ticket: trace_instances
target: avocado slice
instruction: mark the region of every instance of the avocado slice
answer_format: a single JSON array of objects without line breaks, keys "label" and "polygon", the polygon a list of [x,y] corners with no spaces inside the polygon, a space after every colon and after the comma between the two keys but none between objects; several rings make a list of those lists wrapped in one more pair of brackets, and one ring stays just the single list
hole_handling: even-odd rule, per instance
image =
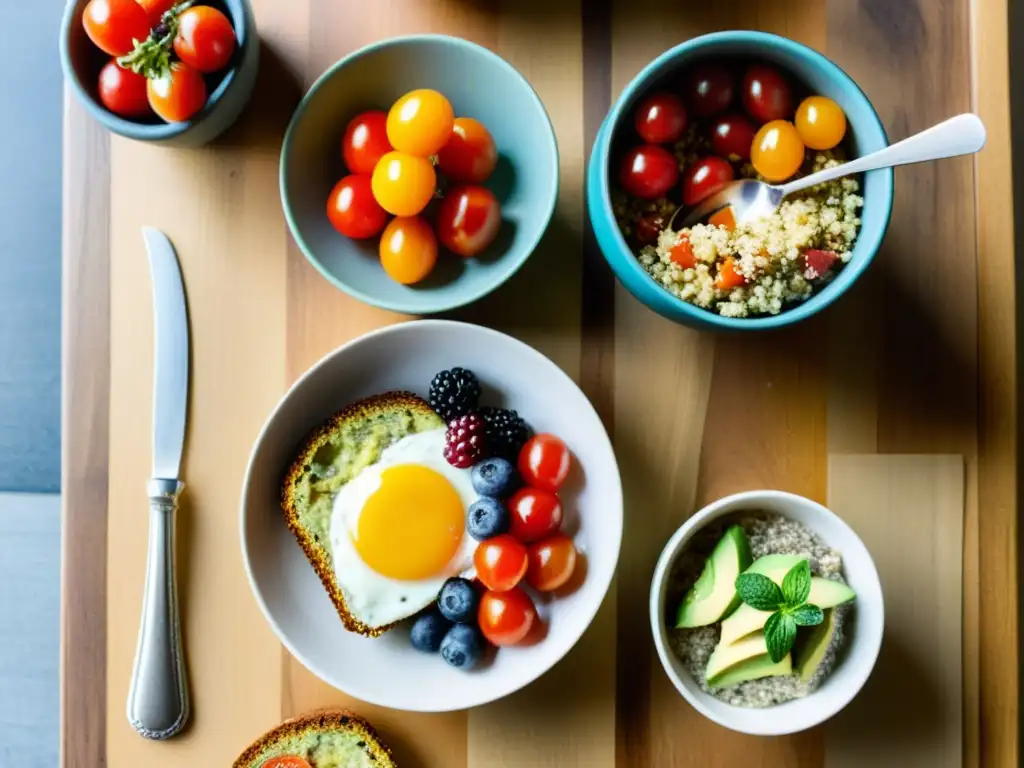
[{"label": "avocado slice", "polygon": [[[722,622],[720,643],[727,645],[763,628],[766,621],[772,612],[758,610],[746,604],[742,604]],[[807,602],[815,605],[823,610],[831,608],[854,599],[856,595],[852,589],[839,582],[819,577],[812,577],[810,593]],[[785,571],[765,574],[781,585]]]},{"label": "avocado slice", "polygon": [[794,670],[802,682],[807,682],[811,679],[821,663],[832,640],[835,628],[835,610],[824,610],[824,618],[821,624],[811,628],[806,639],[794,652]]},{"label": "avocado slice", "polygon": [[709,659],[705,674],[709,687],[716,688],[765,677],[787,675],[792,673],[792,659],[790,653],[778,662],[772,662],[768,655],[763,633],[757,632],[731,645],[719,644]]},{"label": "avocado slice", "polygon": [[735,586],[736,579],[751,563],[752,559],[746,534],[740,525],[732,525],[725,532],[705,562],[701,575],[685,595],[677,610],[676,628],[689,628],[705,626],[715,623],[736,609],[740,602]]},{"label": "avocado slice", "polygon": [[786,573],[802,560],[810,559],[808,555],[773,554],[760,557],[747,568],[743,573],[755,573],[768,576],[774,580],[776,572],[782,572],[778,579],[779,583]]}]

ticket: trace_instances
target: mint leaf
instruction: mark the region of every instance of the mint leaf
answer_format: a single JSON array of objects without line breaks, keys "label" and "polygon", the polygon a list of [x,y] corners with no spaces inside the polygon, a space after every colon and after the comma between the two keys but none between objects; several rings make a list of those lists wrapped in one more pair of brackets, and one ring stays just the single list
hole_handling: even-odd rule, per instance
[{"label": "mint leaf", "polygon": [[811,581],[811,575],[808,561],[804,559],[794,566],[785,576],[782,583],[782,591],[787,605],[794,608],[805,603],[810,593]]},{"label": "mint leaf", "polygon": [[813,604],[805,603],[805,604],[791,611],[790,615],[792,616],[796,624],[803,627],[814,626],[822,623],[824,616],[822,610]]},{"label": "mint leaf", "polygon": [[743,602],[758,610],[775,610],[784,602],[783,593],[779,586],[769,578],[760,574],[751,574],[745,573],[738,576],[735,584],[738,594]]},{"label": "mint leaf", "polygon": [[796,637],[797,625],[792,615],[777,612],[769,616],[765,625],[764,634],[769,657],[774,664],[780,662],[792,648]]}]

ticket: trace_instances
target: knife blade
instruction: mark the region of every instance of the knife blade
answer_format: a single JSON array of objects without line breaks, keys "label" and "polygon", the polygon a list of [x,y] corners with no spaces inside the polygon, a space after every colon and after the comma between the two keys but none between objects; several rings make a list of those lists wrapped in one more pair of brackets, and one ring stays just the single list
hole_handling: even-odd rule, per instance
[{"label": "knife blade", "polygon": [[180,267],[173,247],[165,234],[146,226],[142,231],[151,269],[155,321],[153,436],[152,476],[147,487],[149,499],[149,529],[146,571],[138,642],[127,701],[126,714],[131,725],[143,738],[167,739],[180,732],[188,721],[190,704],[180,627],[175,570],[175,522],[178,498],[183,486],[178,478],[184,441],[187,403],[189,342],[186,302]]},{"label": "knife blade", "polygon": [[163,232],[149,227],[143,227],[143,235],[148,254],[151,274],[155,319],[155,354],[154,379],[152,477],[169,479],[178,477],[185,434],[189,368],[189,338],[185,294],[178,260],[172,244]]}]

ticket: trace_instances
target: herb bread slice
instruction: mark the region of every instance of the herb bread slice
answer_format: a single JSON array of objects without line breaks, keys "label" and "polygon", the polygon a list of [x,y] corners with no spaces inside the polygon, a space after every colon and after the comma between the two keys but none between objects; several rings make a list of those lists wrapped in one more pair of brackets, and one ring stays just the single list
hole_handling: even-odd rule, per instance
[{"label": "herb bread slice", "polygon": [[382,743],[373,728],[367,721],[347,710],[320,710],[286,721],[259,738],[241,754],[233,764],[233,768],[263,768],[275,758],[301,757],[313,768],[395,768],[396,764],[388,747]]}]

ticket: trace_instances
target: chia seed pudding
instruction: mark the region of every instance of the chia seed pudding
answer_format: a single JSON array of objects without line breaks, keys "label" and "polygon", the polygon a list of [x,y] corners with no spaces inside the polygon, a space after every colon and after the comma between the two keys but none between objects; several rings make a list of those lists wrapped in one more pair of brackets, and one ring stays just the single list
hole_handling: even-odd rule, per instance
[{"label": "chia seed pudding", "polygon": [[[674,564],[669,576],[666,598],[669,606],[676,606],[701,574],[707,558],[730,525],[740,525],[746,534],[753,560],[769,555],[806,555],[812,575],[844,583],[840,552],[830,547],[814,531],[787,517],[761,512],[751,511],[719,519],[697,532]],[[709,659],[720,639],[722,622],[695,628],[669,628],[670,646],[703,691],[728,704],[752,708],[770,707],[803,697],[815,691],[833,670],[846,639],[845,629],[851,617],[852,602],[832,607],[834,628],[823,658],[810,679],[805,682],[795,673],[783,676],[767,677],[715,688],[708,685],[705,673]]]}]

